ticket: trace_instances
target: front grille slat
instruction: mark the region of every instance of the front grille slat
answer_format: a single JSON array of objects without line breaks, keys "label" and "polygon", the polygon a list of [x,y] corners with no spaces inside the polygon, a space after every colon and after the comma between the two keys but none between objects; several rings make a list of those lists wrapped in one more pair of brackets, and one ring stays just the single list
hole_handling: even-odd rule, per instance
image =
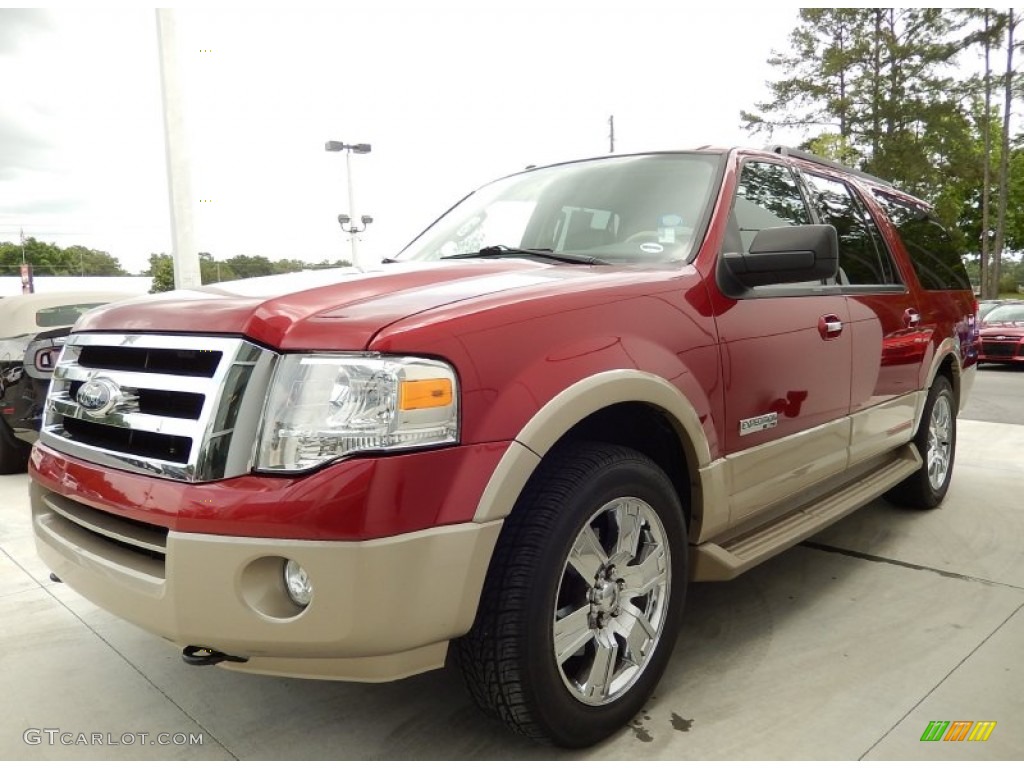
[{"label": "front grille slat", "polygon": [[74,419],[106,427],[153,433],[165,435],[191,438],[195,432],[195,419],[177,418],[142,412],[113,413],[100,418],[90,417],[82,407],[65,395],[59,393],[51,399],[50,404],[54,411],[67,419]]},{"label": "front grille slat", "polygon": [[146,389],[156,391],[192,393],[202,395],[208,393],[212,387],[210,378],[185,375],[178,375],[132,371],[121,371],[110,368],[89,368],[79,363],[69,363],[60,362],[54,372],[54,377],[75,382],[84,382],[97,377],[108,378],[117,382],[123,387],[141,390]]},{"label": "front grille slat", "polygon": [[39,441],[56,449],[105,466],[191,482],[198,482],[245,474],[251,469],[252,447],[256,440],[260,414],[277,354],[239,338],[177,336],[150,334],[72,333],[55,368]]},{"label": "front grille slat", "polygon": [[145,550],[153,553],[160,558],[166,556],[168,529],[161,527],[115,516],[55,494],[49,493],[42,498],[48,508],[67,520],[107,539],[127,545],[132,548]]},{"label": "front grille slat", "polygon": [[163,434],[136,429],[126,428],[64,416],[63,433],[66,438],[108,450],[181,464],[187,464],[193,442],[192,438],[171,434]]},{"label": "front grille slat", "polygon": [[982,345],[983,354],[987,356],[1011,358],[1018,354],[1018,349],[1020,345],[1015,341],[1011,342],[991,342],[983,340]]},{"label": "front grille slat", "polygon": [[216,371],[222,355],[221,351],[206,350],[126,347],[117,346],[89,346],[83,348],[79,358],[79,364],[89,368],[104,368],[112,371],[141,372],[149,374],[167,374],[211,378]]}]

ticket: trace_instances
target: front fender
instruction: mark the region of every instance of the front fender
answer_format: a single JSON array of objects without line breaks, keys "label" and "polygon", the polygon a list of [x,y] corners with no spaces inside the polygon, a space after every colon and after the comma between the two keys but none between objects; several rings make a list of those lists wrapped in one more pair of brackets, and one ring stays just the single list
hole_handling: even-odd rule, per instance
[{"label": "front fender", "polygon": [[[485,488],[473,519],[477,523],[507,517],[528,480],[548,451],[574,426],[589,416],[607,407],[623,403],[643,403],[657,407],[666,414],[683,443],[687,457],[696,471],[706,468],[713,460],[704,424],[710,421],[707,399],[701,388],[695,397],[704,417],[676,386],[661,377],[642,371],[627,369],[616,369],[598,373],[576,382],[553,397],[527,422],[503,456]],[[698,382],[687,374],[683,378],[690,381],[690,389]]]}]

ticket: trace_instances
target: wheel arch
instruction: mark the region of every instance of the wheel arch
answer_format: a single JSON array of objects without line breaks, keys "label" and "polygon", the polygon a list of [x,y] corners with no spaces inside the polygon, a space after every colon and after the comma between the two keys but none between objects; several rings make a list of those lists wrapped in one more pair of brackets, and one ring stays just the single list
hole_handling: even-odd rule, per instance
[{"label": "wheel arch", "polygon": [[703,515],[703,495],[700,491],[700,470],[711,463],[710,447],[699,413],[677,387],[661,377],[637,370],[613,370],[599,373],[577,382],[562,391],[542,407],[519,432],[494,471],[477,506],[474,521],[483,522],[507,518],[526,484],[546,455],[557,446],[574,439],[596,440],[631,447],[647,455],[665,471],[676,489],[685,511],[689,528],[698,527]]},{"label": "wheel arch", "polygon": [[915,432],[919,428],[924,409],[926,395],[939,375],[945,376],[950,382],[958,412],[964,407],[972,385],[975,366],[965,370],[962,363],[960,347],[955,338],[948,337],[939,344],[932,359],[915,414],[914,428]]}]

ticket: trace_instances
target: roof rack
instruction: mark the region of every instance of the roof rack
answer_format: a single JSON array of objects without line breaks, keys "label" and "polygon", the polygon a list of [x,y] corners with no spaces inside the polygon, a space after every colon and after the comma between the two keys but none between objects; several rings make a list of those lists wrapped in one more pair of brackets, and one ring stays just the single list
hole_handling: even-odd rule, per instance
[{"label": "roof rack", "polygon": [[766,146],[765,151],[809,161],[850,174],[879,185],[896,189],[892,182],[850,167],[829,159],[824,158],[807,151],[779,144]]}]

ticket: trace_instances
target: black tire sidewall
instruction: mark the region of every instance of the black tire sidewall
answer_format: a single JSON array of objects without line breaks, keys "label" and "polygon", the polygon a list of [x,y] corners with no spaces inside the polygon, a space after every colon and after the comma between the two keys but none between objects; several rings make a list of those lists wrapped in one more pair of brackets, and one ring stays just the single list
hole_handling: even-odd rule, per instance
[{"label": "black tire sidewall", "polygon": [[[936,378],[929,392],[916,441],[915,441],[924,463],[921,472],[920,490],[924,503],[929,507],[938,506],[945,497],[951,482],[955,460],[957,429],[957,409],[952,387],[944,375]],[[943,397],[947,398],[950,411],[950,452],[946,475],[941,486],[937,489],[932,486],[928,471],[928,443],[931,421],[936,402]]]}]

